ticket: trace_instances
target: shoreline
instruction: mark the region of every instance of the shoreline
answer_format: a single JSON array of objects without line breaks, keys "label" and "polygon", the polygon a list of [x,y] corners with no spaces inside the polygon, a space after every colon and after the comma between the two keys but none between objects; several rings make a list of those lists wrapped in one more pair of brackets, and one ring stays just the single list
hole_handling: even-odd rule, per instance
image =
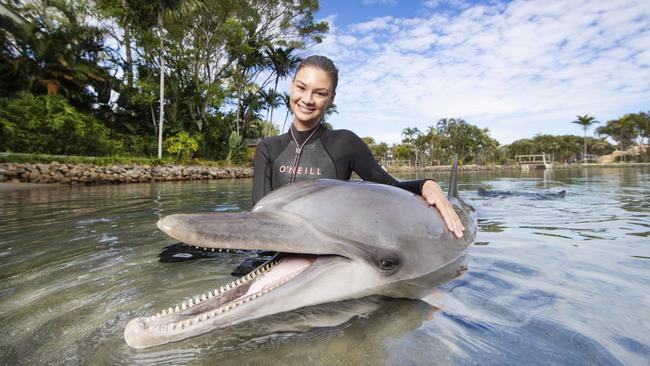
[{"label": "shoreline", "polygon": [[[567,164],[553,163],[551,168],[547,169],[550,170],[576,169],[579,168],[610,168],[633,167],[641,167],[650,166],[650,162],[632,162],[630,163],[590,163],[584,164],[580,163],[572,164]],[[451,165],[440,165],[438,166],[430,166],[414,168],[415,167],[402,167],[388,168],[386,172],[393,173],[406,173],[427,172],[450,171],[452,167]],[[460,171],[485,171],[522,170],[521,166],[513,164],[509,165],[462,165],[458,167]],[[532,168],[529,170],[537,170]],[[541,171],[545,169],[537,169]]]},{"label": "shoreline", "polygon": [[[34,163],[0,163],[0,191],[23,189],[57,184],[62,185],[84,185],[117,184],[175,181],[209,180],[216,179],[253,178],[253,168],[244,166],[224,167],[169,165],[124,164],[120,165],[100,166],[89,164],[64,164],[56,162],[52,162],[48,164]],[[650,167],[650,163],[592,163],[590,164],[554,164],[551,169],[601,168]],[[394,167],[386,169],[390,173],[446,172],[451,170],[451,165],[440,166],[414,167]],[[522,170],[519,165],[464,165],[459,167],[459,171],[491,171]]]},{"label": "shoreline", "polygon": [[48,164],[10,163],[0,163],[0,183],[10,183],[14,184],[27,183],[47,184],[82,185],[115,184],[157,182],[241,178],[252,178],[254,170],[250,167],[220,167],[198,166],[164,165],[164,166],[141,164],[118,164],[106,166],[99,166],[91,164],[71,164],[52,162]]}]

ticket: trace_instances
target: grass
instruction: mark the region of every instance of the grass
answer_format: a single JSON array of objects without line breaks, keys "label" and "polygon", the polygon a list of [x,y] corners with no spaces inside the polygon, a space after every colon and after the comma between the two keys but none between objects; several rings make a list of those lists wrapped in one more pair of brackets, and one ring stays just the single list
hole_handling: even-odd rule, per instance
[{"label": "grass", "polygon": [[187,161],[178,161],[170,157],[165,157],[161,159],[145,157],[103,156],[104,157],[55,155],[43,154],[16,153],[0,152],[0,163],[24,163],[28,164],[39,163],[47,164],[54,162],[69,164],[90,164],[98,166],[135,164],[140,165],[181,165],[190,166],[237,167],[245,166],[248,164],[228,164],[224,161],[213,161],[194,159]]}]

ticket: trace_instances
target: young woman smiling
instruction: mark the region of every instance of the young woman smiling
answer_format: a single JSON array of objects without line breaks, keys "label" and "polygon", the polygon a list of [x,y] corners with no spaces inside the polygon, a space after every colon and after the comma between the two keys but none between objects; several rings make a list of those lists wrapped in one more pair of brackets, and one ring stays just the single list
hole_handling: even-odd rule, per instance
[{"label": "young woman smiling", "polygon": [[345,130],[328,130],[320,123],[326,110],[334,101],[338,79],[338,71],[331,60],[322,56],[309,56],[299,64],[291,85],[290,98],[290,107],[294,117],[292,125],[287,133],[262,140],[257,146],[254,161],[253,203],[255,203],[269,192],[280,187],[297,181],[322,178],[349,180],[352,172],[356,172],[364,180],[396,186],[423,196],[428,203],[439,210],[449,230],[460,238],[464,229],[460,220],[439,185],[434,180],[397,181],[381,168],[364,142],[355,133]]}]

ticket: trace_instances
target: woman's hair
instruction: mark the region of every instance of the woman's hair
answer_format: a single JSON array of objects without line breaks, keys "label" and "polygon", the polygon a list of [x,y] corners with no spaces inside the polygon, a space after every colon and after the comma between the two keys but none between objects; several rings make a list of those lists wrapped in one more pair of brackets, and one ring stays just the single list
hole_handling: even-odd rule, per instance
[{"label": "woman's hair", "polygon": [[294,75],[294,80],[296,74],[304,67],[314,67],[322,70],[326,72],[329,76],[332,82],[332,92],[335,92],[337,87],[338,81],[338,70],[334,64],[332,60],[324,56],[316,55],[312,55],[302,60],[299,64]]}]

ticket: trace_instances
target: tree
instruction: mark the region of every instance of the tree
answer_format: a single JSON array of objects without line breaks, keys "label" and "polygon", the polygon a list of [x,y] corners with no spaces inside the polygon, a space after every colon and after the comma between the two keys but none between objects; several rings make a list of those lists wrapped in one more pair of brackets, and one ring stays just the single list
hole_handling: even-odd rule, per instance
[{"label": "tree", "polygon": [[416,137],[420,135],[420,130],[416,127],[410,128],[412,127],[407,127],[402,130],[403,142],[409,145],[413,151],[415,156],[415,160],[414,164],[417,168],[418,157],[418,153],[417,148],[415,141]]},{"label": "tree", "polygon": [[[272,67],[272,73],[275,77],[274,86],[272,90],[274,95],[277,95],[277,87],[280,79],[286,78],[288,76],[293,72],[302,59],[299,56],[291,55],[297,49],[293,47],[281,48],[283,47],[271,47],[266,51],[266,55],[269,60]],[[270,104],[269,107],[270,111],[268,121],[272,122],[274,109],[280,105],[281,101],[280,103],[274,104]]]},{"label": "tree", "polygon": [[16,10],[28,20],[25,24],[19,24],[7,17],[0,16],[0,79],[3,86],[0,90],[0,95],[7,96],[25,90],[35,94],[64,95],[74,106],[90,112],[98,104],[107,102],[106,92],[111,80],[107,67],[99,65],[108,58],[103,43],[104,32],[98,27],[90,24],[91,10],[87,3],[43,2],[37,1],[24,4]]},{"label": "tree", "polygon": [[602,126],[596,129],[596,133],[602,136],[603,135],[608,136],[617,142],[620,151],[625,151],[632,145],[636,135],[635,126],[633,120],[626,115],[618,119],[608,121],[605,126]]},{"label": "tree", "polygon": [[583,116],[577,115],[577,120],[571,122],[579,125],[583,127],[584,133],[584,146],[583,159],[583,163],[586,163],[587,155],[587,145],[586,134],[589,127],[600,122],[596,120],[596,118],[587,114]]}]

